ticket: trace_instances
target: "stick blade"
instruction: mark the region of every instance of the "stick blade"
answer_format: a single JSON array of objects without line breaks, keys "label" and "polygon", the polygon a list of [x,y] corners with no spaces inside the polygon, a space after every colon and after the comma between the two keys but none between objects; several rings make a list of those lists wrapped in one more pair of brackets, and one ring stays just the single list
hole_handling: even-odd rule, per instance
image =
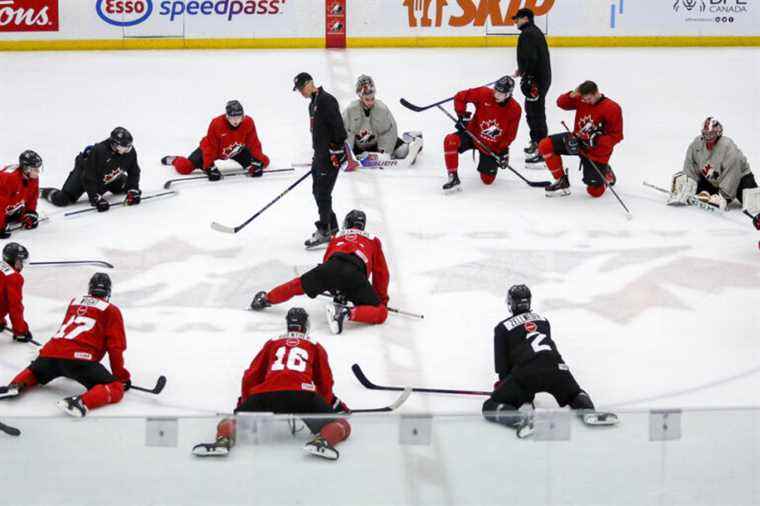
[{"label": "stick blade", "polygon": [[169,189],[172,183],[172,180],[168,180],[164,183],[163,188],[165,189]]},{"label": "stick blade", "polygon": [[401,105],[413,111],[417,112],[421,112],[425,110],[425,108],[424,107],[420,107],[409,102],[406,99],[402,98],[400,100]]},{"label": "stick blade", "polygon": [[403,392],[399,398],[390,405],[391,411],[398,409],[409,397],[413,391],[412,387],[404,387]]},{"label": "stick blade", "polygon": [[156,386],[153,391],[156,395],[157,394],[161,393],[164,388],[165,387],[167,382],[167,378],[165,376],[161,375],[158,379],[156,385]]},{"label": "stick blade", "polygon": [[238,231],[235,228],[226,226],[221,224],[217,222],[212,222],[211,227],[212,229],[223,233],[234,234]]}]

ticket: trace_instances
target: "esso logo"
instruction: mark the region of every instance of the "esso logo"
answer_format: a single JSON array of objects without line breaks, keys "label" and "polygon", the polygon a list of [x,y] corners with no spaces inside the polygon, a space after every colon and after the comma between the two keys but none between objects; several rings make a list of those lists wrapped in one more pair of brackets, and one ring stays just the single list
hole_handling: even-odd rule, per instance
[{"label": "esso logo", "polygon": [[527,332],[531,333],[536,331],[537,329],[537,325],[533,322],[531,321],[524,323],[524,327]]},{"label": "esso logo", "polygon": [[96,6],[96,10],[99,17],[108,24],[121,27],[127,27],[139,24],[146,20],[151,14],[153,10],[153,5],[152,0],[98,0]]}]

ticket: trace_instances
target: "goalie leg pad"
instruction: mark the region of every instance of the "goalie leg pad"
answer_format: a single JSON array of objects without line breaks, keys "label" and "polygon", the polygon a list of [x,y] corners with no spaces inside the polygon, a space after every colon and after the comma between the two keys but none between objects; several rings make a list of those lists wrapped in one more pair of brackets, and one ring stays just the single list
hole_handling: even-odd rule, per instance
[{"label": "goalie leg pad", "polygon": [[687,205],[690,198],[696,196],[697,186],[697,182],[689,177],[683,172],[679,172],[673,175],[671,186],[671,194],[666,205],[671,205],[680,206]]},{"label": "goalie leg pad", "polygon": [[760,214],[760,188],[745,188],[742,193],[743,209],[754,215]]}]

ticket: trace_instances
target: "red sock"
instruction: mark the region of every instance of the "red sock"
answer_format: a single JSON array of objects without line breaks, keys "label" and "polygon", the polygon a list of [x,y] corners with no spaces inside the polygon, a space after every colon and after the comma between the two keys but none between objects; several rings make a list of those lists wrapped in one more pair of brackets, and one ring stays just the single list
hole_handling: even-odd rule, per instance
[{"label": "red sock", "polygon": [[231,418],[225,418],[218,423],[217,430],[217,434],[216,439],[218,440],[224,438],[228,439],[230,442],[230,446],[235,445],[236,435],[236,421]]},{"label": "red sock", "polygon": [[186,175],[192,173],[195,169],[192,163],[188,158],[182,157],[178,157],[171,163],[175,169],[179,174]]},{"label": "red sock", "polygon": [[491,185],[494,181],[497,175],[493,174],[488,174],[481,172],[480,173],[480,177],[483,183],[487,185]]},{"label": "red sock", "polygon": [[304,294],[300,278],[299,277],[276,287],[267,294],[267,300],[272,304],[280,304],[290,299],[295,296]]},{"label": "red sock", "polygon": [[82,401],[87,408],[91,410],[105,405],[118,403],[123,397],[124,393],[124,387],[120,380],[112,383],[96,385],[81,396]]},{"label": "red sock", "polygon": [[459,155],[458,150],[461,145],[461,140],[458,134],[453,133],[447,135],[444,140],[444,146],[445,162],[448,173],[456,172],[458,168],[458,159]]},{"label": "red sock", "polygon": [[382,324],[387,319],[388,313],[387,307],[381,304],[377,306],[364,305],[355,307],[351,311],[349,319],[353,321],[370,324]]},{"label": "red sock", "polygon": [[538,147],[540,153],[543,157],[554,178],[559,179],[564,175],[564,171],[562,163],[561,156],[554,153],[553,143],[549,137],[546,137],[539,142]]},{"label": "red sock", "polygon": [[22,385],[23,389],[27,389],[33,387],[38,383],[36,378],[31,370],[27,368],[18,374],[10,383],[11,384]]},{"label": "red sock", "polygon": [[351,427],[347,420],[343,419],[339,419],[329,423],[320,430],[320,434],[331,446],[335,446],[340,442],[346,440],[349,436],[351,432]]}]

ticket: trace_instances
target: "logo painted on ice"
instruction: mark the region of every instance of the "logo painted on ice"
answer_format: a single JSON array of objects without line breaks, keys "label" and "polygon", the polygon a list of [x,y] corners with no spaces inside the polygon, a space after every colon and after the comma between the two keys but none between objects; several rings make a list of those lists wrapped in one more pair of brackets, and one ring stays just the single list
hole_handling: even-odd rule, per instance
[{"label": "logo painted on ice", "polygon": [[153,10],[153,5],[152,0],[98,0],[96,6],[96,11],[99,17],[105,22],[114,26],[123,27],[133,26],[141,23],[148,19]]}]

